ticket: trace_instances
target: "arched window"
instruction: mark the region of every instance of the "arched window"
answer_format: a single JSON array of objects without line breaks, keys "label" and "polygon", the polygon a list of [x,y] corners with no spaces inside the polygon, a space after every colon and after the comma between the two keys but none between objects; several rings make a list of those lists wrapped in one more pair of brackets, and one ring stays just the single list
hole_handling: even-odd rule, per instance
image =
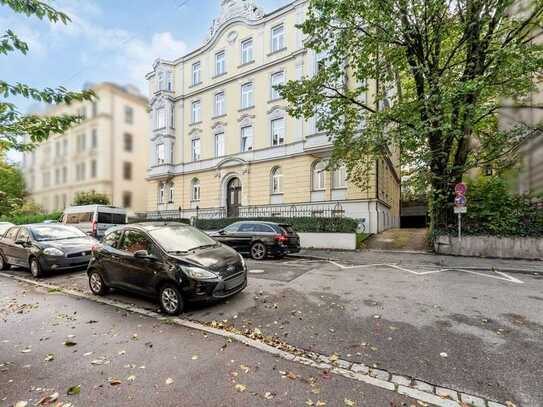
[{"label": "arched window", "polygon": [[271,193],[273,194],[277,194],[282,193],[282,172],[280,167],[275,167],[272,169],[271,176]]},{"label": "arched window", "polygon": [[165,187],[164,183],[160,183],[158,189],[158,204],[162,204],[164,203],[165,191]]},{"label": "arched window", "polygon": [[200,199],[200,181],[196,178],[194,178],[191,183],[191,200],[194,201],[199,201]]},{"label": "arched window", "polygon": [[168,203],[173,203],[174,201],[175,187],[173,182],[172,181],[169,185],[168,198]]},{"label": "arched window", "polygon": [[312,177],[312,190],[325,190],[325,175],[326,163],[320,159],[319,161],[315,162],[313,166]]},{"label": "arched window", "polygon": [[346,168],[344,164],[341,164],[341,165],[334,169],[332,176],[332,186],[334,189],[338,189],[345,188],[346,186]]}]

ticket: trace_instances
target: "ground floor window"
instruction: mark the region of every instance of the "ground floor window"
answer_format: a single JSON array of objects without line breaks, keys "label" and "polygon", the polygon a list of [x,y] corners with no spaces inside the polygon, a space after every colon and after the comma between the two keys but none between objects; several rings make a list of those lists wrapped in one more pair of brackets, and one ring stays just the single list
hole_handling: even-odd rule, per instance
[{"label": "ground floor window", "polygon": [[200,181],[196,178],[192,180],[191,184],[192,188],[191,187],[192,192],[191,197],[192,201],[199,201],[200,199]]},{"label": "ground floor window", "polygon": [[280,167],[276,167],[272,169],[271,176],[271,193],[273,194],[277,194],[282,192],[282,172]]},{"label": "ground floor window", "polygon": [[321,160],[314,163],[312,173],[312,190],[321,190],[325,189],[325,173],[326,165],[324,161]]}]

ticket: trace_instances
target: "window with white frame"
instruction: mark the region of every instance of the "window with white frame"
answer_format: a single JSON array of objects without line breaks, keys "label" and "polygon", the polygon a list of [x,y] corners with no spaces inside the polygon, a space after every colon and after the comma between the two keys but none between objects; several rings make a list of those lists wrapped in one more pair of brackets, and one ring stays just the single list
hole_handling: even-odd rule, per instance
[{"label": "window with white frame", "polygon": [[68,155],[68,141],[69,140],[65,139],[63,141],[63,154],[64,156]]},{"label": "window with white frame", "polygon": [[174,197],[175,191],[174,184],[173,182],[169,184],[168,193],[168,203],[173,203],[174,201]]},{"label": "window with white frame", "polygon": [[95,128],[91,130],[91,148],[96,150],[98,142],[98,138],[97,129]]},{"label": "window with white frame", "polygon": [[165,145],[162,143],[156,145],[156,150],[157,164],[160,165],[165,163]]},{"label": "window with white frame", "polygon": [[191,107],[191,121],[192,123],[196,123],[201,121],[201,106],[200,101],[193,101]]},{"label": "window with white frame", "polygon": [[252,39],[248,39],[242,42],[241,43],[241,64],[245,64],[249,63],[253,61],[253,43]]},{"label": "window with white frame", "polygon": [[215,136],[215,157],[220,157],[225,155],[225,147],[224,132],[220,132],[222,133],[216,133]]},{"label": "window with white frame", "polygon": [[280,25],[273,27],[271,31],[271,52],[275,52],[281,50],[286,47],[285,46],[284,26],[285,25],[281,24]]},{"label": "window with white frame", "polygon": [[158,192],[158,204],[162,204],[164,203],[165,193],[165,185],[164,183],[160,183],[159,185]]},{"label": "window with white frame", "polygon": [[324,161],[318,161],[313,165],[312,178],[312,189],[316,191],[317,190],[321,190],[325,189],[325,173],[326,165]]},{"label": "window with white frame", "polygon": [[199,62],[197,62],[192,65],[192,85],[196,85],[200,83],[201,81],[201,63]]},{"label": "window with white frame", "polygon": [[254,106],[253,93],[253,82],[249,82],[244,84],[241,86],[241,107],[242,109],[247,108]]},{"label": "window with white frame", "polygon": [[65,165],[62,169],[62,180],[63,184],[67,183],[68,177],[68,170],[66,166]]},{"label": "window with white frame", "polygon": [[282,193],[282,172],[280,167],[276,167],[272,170],[271,175],[271,193],[273,194],[277,194]]},{"label": "window with white frame", "polygon": [[173,85],[172,72],[168,71],[166,73],[166,90],[171,91],[173,90]]},{"label": "window with white frame", "polygon": [[196,161],[200,160],[200,152],[201,154],[200,147],[200,139],[198,138],[191,140],[191,155],[192,161]]},{"label": "window with white frame", "polygon": [[271,138],[272,146],[276,146],[284,144],[285,140],[284,136],[285,130],[284,118],[280,118],[271,120],[270,124],[271,132]]},{"label": "window with white frame", "polygon": [[173,103],[170,107],[170,128],[174,129],[175,127],[175,106]]},{"label": "window with white frame", "polygon": [[347,176],[346,172],[346,168],[344,164],[343,164],[333,170],[332,179],[332,186],[334,189],[338,189],[345,188],[346,186],[346,180]]},{"label": "window with white frame", "polygon": [[166,119],[165,108],[163,107],[159,107],[161,108],[156,109],[155,116],[155,129],[160,129],[165,127],[166,125]]},{"label": "window with white frame", "polygon": [[226,72],[226,68],[225,63],[226,63],[225,58],[225,51],[221,51],[215,54],[215,75],[218,76],[223,74]]},{"label": "window with white frame", "polygon": [[124,113],[125,123],[129,124],[133,124],[134,120],[134,110],[133,108],[129,106],[125,106],[124,111]]},{"label": "window with white frame", "polygon": [[191,200],[194,201],[199,201],[200,199],[200,181],[196,178],[194,178],[191,182]]},{"label": "window with white frame", "polygon": [[55,144],[55,155],[56,157],[60,157],[61,155],[61,145],[60,141],[57,141]]},{"label": "window with white frame", "polygon": [[276,86],[283,85],[284,83],[284,71],[280,71],[273,74],[272,73],[271,80],[271,100],[281,99],[281,96],[279,92],[276,88]]},{"label": "window with white frame", "polygon": [[246,152],[252,150],[253,136],[252,132],[253,130],[252,126],[246,126],[241,128],[241,152]]},{"label": "window with white frame", "polygon": [[165,88],[165,77],[164,72],[160,71],[159,71],[157,75],[157,84],[158,90],[164,90]]},{"label": "window with white frame", "polygon": [[96,160],[92,160],[91,163],[91,178],[96,178],[97,176],[97,162]]},{"label": "window with white frame", "polygon": [[225,114],[225,96],[224,92],[220,92],[216,94],[215,95],[215,101],[214,112],[215,116],[220,116]]}]

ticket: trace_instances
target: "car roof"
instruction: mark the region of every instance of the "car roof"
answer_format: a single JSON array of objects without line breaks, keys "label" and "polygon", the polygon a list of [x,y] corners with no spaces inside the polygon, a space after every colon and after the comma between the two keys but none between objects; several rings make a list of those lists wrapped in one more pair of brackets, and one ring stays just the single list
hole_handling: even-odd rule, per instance
[{"label": "car roof", "polygon": [[261,224],[272,225],[276,226],[287,225],[286,223],[280,223],[268,221],[247,221],[240,220],[235,222],[236,223],[240,223],[257,224]]},{"label": "car roof", "polygon": [[141,230],[148,231],[168,226],[182,227],[186,227],[191,226],[184,223],[178,222],[147,222],[145,223],[136,223],[120,225],[108,229],[108,233],[109,232],[121,229],[130,228],[140,229]]}]

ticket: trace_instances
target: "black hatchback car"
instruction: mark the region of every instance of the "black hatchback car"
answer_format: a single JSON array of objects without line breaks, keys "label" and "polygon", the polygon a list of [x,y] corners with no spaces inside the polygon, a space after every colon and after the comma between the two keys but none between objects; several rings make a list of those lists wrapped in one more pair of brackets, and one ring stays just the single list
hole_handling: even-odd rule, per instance
[{"label": "black hatchback car", "polygon": [[86,270],[91,256],[91,249],[98,242],[93,238],[88,236],[75,227],[58,224],[47,224],[44,223],[10,227],[0,239],[0,269],[8,269],[11,265],[29,268],[34,277],[39,277],[50,271],[57,271]]},{"label": "black hatchback car", "polygon": [[242,291],[247,286],[247,269],[243,258],[234,250],[216,241],[197,229],[190,226],[177,223],[148,223],[121,226],[108,230],[101,244],[96,246],[87,271],[91,291],[97,295],[104,295],[112,287],[130,291],[158,298],[162,310],[169,315],[176,315],[183,311],[185,302],[195,302],[226,298]]},{"label": "black hatchback car", "polygon": [[291,225],[270,222],[252,221],[241,221],[232,224],[221,230],[207,233],[212,237],[218,241],[228,245],[242,253],[249,254],[254,260],[261,260],[270,255],[277,258],[283,257],[289,253],[296,253],[300,251],[300,242],[298,234],[295,232]]}]

